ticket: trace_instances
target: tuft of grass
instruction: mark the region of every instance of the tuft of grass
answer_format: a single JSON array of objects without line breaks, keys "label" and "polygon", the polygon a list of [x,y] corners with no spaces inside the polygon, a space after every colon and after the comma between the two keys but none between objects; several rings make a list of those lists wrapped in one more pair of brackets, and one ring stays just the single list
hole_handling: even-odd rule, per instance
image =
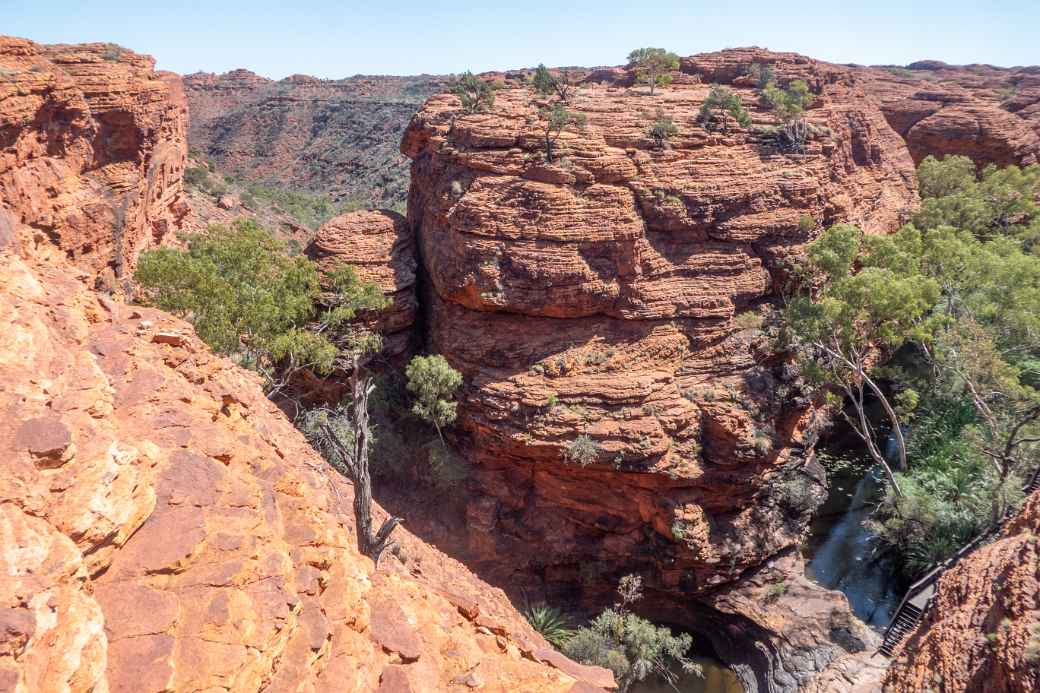
[{"label": "tuft of grass", "polygon": [[571,627],[568,620],[559,609],[544,604],[529,606],[523,612],[526,619],[532,627],[556,648],[560,648],[574,635],[574,631]]}]

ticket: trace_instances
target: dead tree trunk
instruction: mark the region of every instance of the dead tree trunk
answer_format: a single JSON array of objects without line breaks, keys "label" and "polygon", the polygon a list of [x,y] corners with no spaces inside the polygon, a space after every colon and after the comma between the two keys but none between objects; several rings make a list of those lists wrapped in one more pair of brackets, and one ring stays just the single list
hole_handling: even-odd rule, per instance
[{"label": "dead tree trunk", "polygon": [[397,525],[401,523],[402,517],[389,517],[373,536],[371,509],[372,502],[369,463],[369,446],[372,438],[367,407],[368,398],[375,386],[370,377],[360,375],[360,369],[356,364],[351,378],[353,395],[351,414],[351,424],[353,439],[349,446],[338,436],[327,421],[320,424],[322,432],[341,462],[343,470],[354,485],[354,498],[353,507],[356,521],[358,548],[364,554],[369,557],[377,564],[382,553],[390,544],[390,536]]}]

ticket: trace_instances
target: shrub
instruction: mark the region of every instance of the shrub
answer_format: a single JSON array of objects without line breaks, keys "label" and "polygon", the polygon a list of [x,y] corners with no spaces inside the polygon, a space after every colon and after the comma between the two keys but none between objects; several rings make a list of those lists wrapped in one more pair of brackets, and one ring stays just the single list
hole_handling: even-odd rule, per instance
[{"label": "shrub", "polygon": [[462,375],[451,366],[442,355],[414,356],[406,368],[407,388],[414,396],[412,411],[423,420],[433,425],[440,435],[442,428],[454,422],[457,415],[457,403],[451,399],[462,383]]},{"label": "shrub", "polygon": [[723,132],[728,133],[729,124],[727,119],[727,115],[731,117],[742,127],[749,127],[751,123],[751,117],[743,106],[739,95],[724,87],[713,85],[701,107],[698,118],[704,128],[710,132],[714,130],[716,121],[721,121]]},{"label": "shrub", "polygon": [[559,609],[543,604],[531,606],[524,610],[524,616],[533,629],[539,633],[556,648],[562,648],[569,639],[574,635],[575,631],[571,628],[567,619]]},{"label": "shrub", "polygon": [[634,70],[638,81],[649,85],[651,96],[656,86],[665,86],[671,82],[671,76],[667,73],[680,67],[680,59],[678,55],[661,48],[646,47],[634,50],[628,55],[628,62],[629,68]]},{"label": "shrub", "polygon": [[665,115],[659,111],[656,119],[649,129],[648,134],[653,141],[656,148],[661,149],[665,148],[671,139],[678,134],[678,128],[673,121],[671,117]]},{"label": "shrub", "polygon": [[119,61],[123,53],[123,49],[117,45],[113,44],[108,44],[102,52],[102,56],[106,61],[115,62]]},{"label": "shrub", "polygon": [[809,127],[803,118],[804,111],[813,100],[813,96],[806,82],[802,80],[793,80],[787,88],[781,88],[774,82],[769,83],[762,91],[762,98],[765,103],[781,121],[781,127],[779,131],[781,147],[793,151],[802,151],[809,135]]},{"label": "shrub", "polygon": [[543,131],[546,159],[550,164],[553,160],[553,147],[557,139],[568,126],[573,126],[580,130],[584,130],[586,123],[586,116],[581,113],[575,113],[568,110],[563,102],[555,102],[551,107],[539,109],[539,117],[543,122]]},{"label": "shrub", "polygon": [[[388,304],[380,289],[373,284],[361,282],[351,268],[345,266],[328,275],[332,288],[323,309],[318,304],[320,290],[317,267],[306,257],[291,254],[286,243],[274,237],[252,220],[239,219],[230,227],[212,225],[206,232],[187,237],[187,249],[163,248],[142,252],[135,277],[142,290],[141,300],[191,320],[199,337],[217,352],[238,356],[243,364],[261,373],[271,396],[283,388],[292,374],[305,367],[323,375],[329,373],[341,351],[327,335],[356,316],[359,311],[381,309]],[[348,341],[348,350],[360,355],[378,347],[375,339],[367,337]],[[316,322],[320,329],[312,331],[309,327]]]},{"label": "shrub", "polygon": [[467,113],[475,113],[485,111],[493,106],[495,97],[495,88],[493,84],[477,77],[472,72],[468,71],[459,77],[453,79],[450,83],[450,89],[460,100],[463,110]]},{"label": "shrub", "polygon": [[768,85],[774,81],[774,72],[770,65],[756,62],[751,65],[747,73],[756,81],[756,86],[759,91],[764,90]]},{"label": "shrub", "polygon": [[431,479],[435,487],[441,490],[448,490],[456,487],[469,476],[469,470],[463,459],[441,442],[434,438],[434,442],[428,449],[428,459]]},{"label": "shrub", "polygon": [[775,601],[788,592],[788,585],[785,580],[769,585],[766,591],[766,599],[769,601]]},{"label": "shrub", "polygon": [[799,220],[798,227],[801,232],[806,234],[810,233],[816,229],[817,223],[811,215],[803,214]]},{"label": "shrub", "polygon": [[599,454],[599,445],[588,435],[583,433],[568,444],[565,453],[565,457],[568,461],[579,464],[583,467],[587,466],[595,462]]},{"label": "shrub", "polygon": [[678,664],[683,671],[701,675],[701,668],[686,657],[693,639],[687,633],[675,637],[668,628],[659,627],[629,611],[629,607],[641,598],[641,579],[630,575],[622,578],[619,588],[620,602],[597,616],[588,626],[579,628],[563,647],[564,654],[578,662],[609,668],[614,674],[620,692],[624,693],[635,683],[653,675],[658,676],[674,686],[678,677],[672,669],[673,664]]}]

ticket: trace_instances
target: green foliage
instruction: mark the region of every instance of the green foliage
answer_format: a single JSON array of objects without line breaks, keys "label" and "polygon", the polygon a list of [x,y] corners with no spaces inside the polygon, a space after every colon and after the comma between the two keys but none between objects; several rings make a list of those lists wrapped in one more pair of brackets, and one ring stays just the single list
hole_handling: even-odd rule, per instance
[{"label": "green foliage", "polygon": [[666,147],[672,138],[677,135],[679,131],[671,117],[665,115],[660,111],[658,111],[655,121],[649,128],[648,133],[657,148],[662,149]]},{"label": "green foliage", "polygon": [[559,609],[543,604],[530,606],[524,610],[524,616],[533,629],[539,633],[556,648],[562,648],[569,639],[574,635],[575,631],[571,628],[568,620]]},{"label": "green foliage", "polygon": [[[862,409],[864,383],[873,386],[871,375],[884,378],[889,385],[872,393],[886,408],[891,430],[898,436],[902,423],[912,418],[914,425],[902,457],[910,463],[891,478],[889,490],[875,517],[882,541],[900,557],[905,573],[912,578],[948,556],[1020,504],[1022,484],[1040,464],[1040,378],[1040,259],[1036,252],[1040,167],[997,169],[989,166],[979,177],[973,163],[961,156],[925,160],[918,171],[924,203],[911,222],[893,235],[865,238],[853,227],[833,227],[810,246],[803,279],[819,285],[789,301],[785,318],[797,344],[812,346],[803,353],[803,369],[814,381],[837,387],[857,409]],[[884,464],[873,428],[862,418],[851,422],[879,464]],[[901,360],[882,370],[863,357],[877,348],[884,355],[899,354]]]},{"label": "green foliage", "polygon": [[[387,302],[377,287],[359,281],[351,268],[341,268],[331,275],[332,288],[324,311],[317,306],[320,290],[317,268],[304,256],[293,256],[284,242],[275,238],[252,220],[239,219],[230,227],[213,225],[204,233],[187,237],[187,249],[161,248],[142,253],[135,278],[142,290],[141,300],[191,320],[199,337],[219,353],[239,356],[244,365],[257,369],[267,380],[268,390],[277,387],[288,369],[310,368],[321,375],[330,372],[340,351],[327,336],[307,328],[315,320],[327,328],[341,326],[359,311],[381,309]],[[373,347],[370,339],[349,347],[364,350]]]},{"label": "green foliage", "polygon": [[567,460],[573,463],[576,463],[583,467],[590,465],[597,460],[600,450],[599,445],[589,436],[583,433],[578,436],[567,445],[564,455]]},{"label": "green foliage", "polygon": [[531,79],[531,85],[535,92],[543,96],[551,96],[555,91],[555,80],[550,72],[544,64],[539,64],[534,74]]},{"label": "green foliage", "polygon": [[639,82],[649,85],[652,95],[656,86],[667,86],[671,81],[671,77],[668,72],[679,69],[680,59],[678,55],[661,48],[646,47],[633,50],[628,56],[628,67],[633,69]]},{"label": "green foliage", "polygon": [[773,583],[768,586],[766,592],[766,597],[767,601],[774,601],[787,593],[789,587],[785,580],[779,582]]},{"label": "green foliage", "polygon": [[423,420],[433,425],[440,434],[442,428],[454,422],[457,414],[457,403],[452,398],[462,383],[462,375],[451,367],[445,358],[439,354],[427,356],[414,356],[406,368],[407,388],[414,396],[412,411]]},{"label": "green foliage", "polygon": [[817,226],[815,219],[811,215],[805,214],[800,217],[798,226],[800,231],[805,234],[809,234],[815,230]]},{"label": "green foliage", "polygon": [[802,80],[793,80],[786,88],[782,88],[772,81],[766,84],[760,91],[761,102],[777,116],[782,124],[776,133],[780,147],[796,152],[802,152],[812,130],[803,118],[804,111],[811,103],[814,98],[806,82]]},{"label": "green foliage", "polygon": [[587,120],[585,114],[572,112],[568,110],[564,102],[556,101],[551,106],[539,109],[539,117],[543,123],[543,131],[545,147],[546,159],[550,164],[553,160],[553,148],[557,139],[567,127],[572,126],[580,130],[584,130]]},{"label": "green foliage", "polygon": [[783,123],[790,123],[801,118],[805,110],[812,101],[813,96],[806,82],[796,78],[785,88],[781,88],[774,82],[770,82],[763,88],[762,93],[764,100]]},{"label": "green foliage", "polygon": [[740,96],[727,88],[713,84],[707,97],[701,106],[698,119],[709,132],[714,130],[717,122],[721,122],[722,132],[728,132],[729,125],[727,115],[731,117],[741,126],[746,128],[751,125],[751,118],[742,103]]},{"label": "green foliage", "polygon": [[334,216],[360,208],[359,203],[350,201],[337,205],[326,195],[316,195],[268,185],[250,184],[241,197],[243,202],[253,209],[259,201],[276,208],[296,220],[302,225],[310,229],[316,229]]},{"label": "green foliage", "polygon": [[636,576],[626,576],[619,587],[620,603],[602,612],[588,626],[580,628],[563,645],[563,653],[578,662],[608,668],[613,672],[621,693],[630,689],[633,684],[652,675],[659,676],[674,685],[678,678],[672,667],[677,664],[684,672],[701,675],[701,668],[686,657],[693,643],[689,634],[673,635],[667,627],[659,627],[629,611],[631,604],[641,598],[641,581]]},{"label": "green foliage", "polygon": [[476,113],[486,111],[493,106],[495,98],[495,89],[493,84],[476,76],[472,72],[468,71],[459,77],[453,79],[449,85],[451,92],[459,98],[463,109],[467,113]]}]

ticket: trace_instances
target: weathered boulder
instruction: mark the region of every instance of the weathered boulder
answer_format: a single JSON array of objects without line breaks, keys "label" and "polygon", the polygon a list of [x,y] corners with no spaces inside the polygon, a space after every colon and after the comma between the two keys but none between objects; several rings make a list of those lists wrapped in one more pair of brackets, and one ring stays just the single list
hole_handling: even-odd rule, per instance
[{"label": "weathered boulder", "polygon": [[308,257],[314,260],[323,274],[344,264],[354,267],[361,280],[374,283],[391,302],[387,308],[374,315],[360,316],[359,322],[383,336],[383,354],[389,358],[396,359],[406,356],[414,342],[414,324],[417,312],[417,302],[415,285],[417,260],[414,239],[403,216],[390,210],[350,212],[334,218],[323,225],[305,251]]}]

